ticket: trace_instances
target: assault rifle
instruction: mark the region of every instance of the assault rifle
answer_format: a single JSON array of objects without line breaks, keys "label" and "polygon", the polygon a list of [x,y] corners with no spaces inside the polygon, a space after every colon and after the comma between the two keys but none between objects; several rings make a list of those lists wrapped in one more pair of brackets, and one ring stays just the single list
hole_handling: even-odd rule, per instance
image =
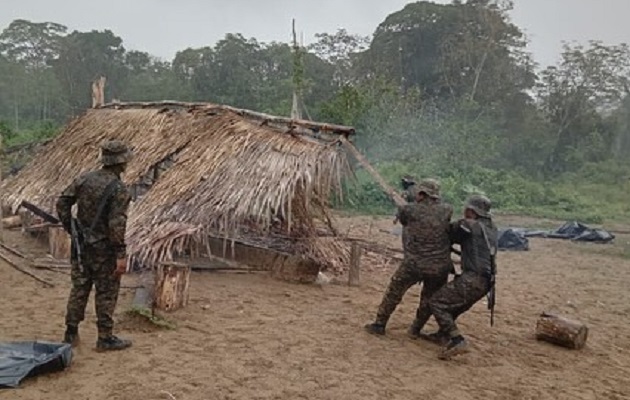
[{"label": "assault rifle", "polygon": [[[71,218],[71,232],[70,232],[73,248],[73,257],[77,257],[76,258],[78,262],[79,268],[82,268],[81,259],[81,248],[80,244],[81,240],[80,235],[80,231],[78,226],[78,222],[75,218]],[[54,216],[48,213],[42,209],[27,201],[23,200],[20,205],[34,214],[40,217],[45,221],[52,224],[61,224],[60,220]]]}]

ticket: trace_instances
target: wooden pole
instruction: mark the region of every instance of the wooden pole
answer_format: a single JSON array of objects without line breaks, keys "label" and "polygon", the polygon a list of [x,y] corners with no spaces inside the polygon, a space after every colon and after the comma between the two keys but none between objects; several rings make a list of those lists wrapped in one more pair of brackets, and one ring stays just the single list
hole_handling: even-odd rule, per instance
[{"label": "wooden pole", "polygon": [[21,267],[11,260],[5,255],[1,253],[0,254],[0,258],[6,262],[12,267],[22,273],[40,282],[49,287],[54,287],[54,284],[45,280],[33,273]]},{"label": "wooden pole", "polygon": [[348,282],[349,286],[360,286],[360,264],[361,254],[362,250],[360,245],[353,241],[351,248],[351,252],[349,274],[349,278]]},{"label": "wooden pole", "polygon": [[386,194],[393,200],[396,205],[400,207],[406,205],[407,203],[397,191],[392,188],[382,177],[359,151],[351,142],[350,143],[346,138],[342,139],[342,144],[366,170],[381,187]]}]

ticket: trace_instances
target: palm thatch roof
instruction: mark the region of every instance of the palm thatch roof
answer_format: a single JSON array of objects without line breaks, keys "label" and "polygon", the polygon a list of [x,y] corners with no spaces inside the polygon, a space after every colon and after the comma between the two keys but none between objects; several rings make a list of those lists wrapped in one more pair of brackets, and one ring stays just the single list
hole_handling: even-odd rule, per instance
[{"label": "palm thatch roof", "polygon": [[[285,249],[304,254],[329,267],[346,260],[345,248],[334,240],[319,237],[323,227],[330,226],[328,208],[330,197],[340,193],[340,185],[349,168],[345,153],[340,149],[339,141],[322,135],[328,132],[354,133],[351,128],[294,121],[233,108],[208,104],[159,103],[155,104],[116,104],[90,110],[67,126],[65,131],[40,150],[35,158],[17,174],[2,183],[1,201],[15,210],[24,199],[52,212],[57,195],[80,173],[99,167],[99,145],[106,140],[120,139],[134,148],[134,156],[123,178],[128,185],[138,184],[165,160],[170,160],[170,165],[143,196],[132,203],[128,220],[127,241],[130,253],[137,259],[150,264],[203,245],[205,236],[212,235],[233,238],[249,237],[258,242],[284,242]],[[272,218],[279,214],[284,221],[280,234]]]}]

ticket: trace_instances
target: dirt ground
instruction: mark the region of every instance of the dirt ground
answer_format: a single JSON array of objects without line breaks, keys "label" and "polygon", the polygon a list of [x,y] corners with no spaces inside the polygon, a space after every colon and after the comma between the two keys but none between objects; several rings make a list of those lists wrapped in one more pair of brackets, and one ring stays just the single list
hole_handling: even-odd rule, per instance
[{"label": "dirt ground", "polygon": [[[260,274],[193,273],[190,303],[187,308],[166,316],[177,324],[176,330],[158,330],[131,319],[125,312],[132,302],[133,290],[123,289],[118,308],[118,333],[135,341],[129,351],[105,354],[94,352],[95,332],[93,302],[88,306],[87,319],[81,328],[83,343],[75,350],[73,364],[67,371],[25,380],[18,389],[0,390],[0,399],[30,400],[241,399],[493,399],[630,399],[630,261],[622,256],[630,241],[630,236],[619,235],[614,246],[580,245],[563,241],[532,239],[530,252],[500,253],[495,327],[491,328],[484,301],[460,318],[460,327],[472,344],[472,352],[449,362],[437,360],[437,346],[408,339],[405,334],[418,302],[419,287],[413,287],[397,310],[383,339],[363,333],[362,326],[371,320],[395,265],[364,265],[361,288],[350,288],[339,283],[305,286],[279,282]],[[37,271],[57,285],[49,289],[0,262],[0,341],[37,340],[60,341],[70,277],[59,273]],[[556,310],[590,325],[588,344],[582,351],[571,351],[536,341],[532,336],[538,315],[544,310]],[[400,248],[400,238],[384,232],[392,229],[391,219],[356,217],[341,220],[345,232]],[[34,252],[33,245],[18,233],[5,234],[6,240],[24,251]],[[536,225],[536,221],[512,217],[498,222]],[[124,283],[133,286],[135,277],[127,276]]]}]

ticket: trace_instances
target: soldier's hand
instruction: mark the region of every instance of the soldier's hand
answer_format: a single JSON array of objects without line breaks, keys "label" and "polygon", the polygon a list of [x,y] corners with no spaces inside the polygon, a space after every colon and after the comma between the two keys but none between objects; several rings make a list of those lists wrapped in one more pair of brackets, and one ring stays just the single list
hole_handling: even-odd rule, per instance
[{"label": "soldier's hand", "polygon": [[126,273],[127,265],[127,260],[123,258],[124,259],[117,259],[116,262],[116,268],[114,272],[115,277],[120,277]]}]

